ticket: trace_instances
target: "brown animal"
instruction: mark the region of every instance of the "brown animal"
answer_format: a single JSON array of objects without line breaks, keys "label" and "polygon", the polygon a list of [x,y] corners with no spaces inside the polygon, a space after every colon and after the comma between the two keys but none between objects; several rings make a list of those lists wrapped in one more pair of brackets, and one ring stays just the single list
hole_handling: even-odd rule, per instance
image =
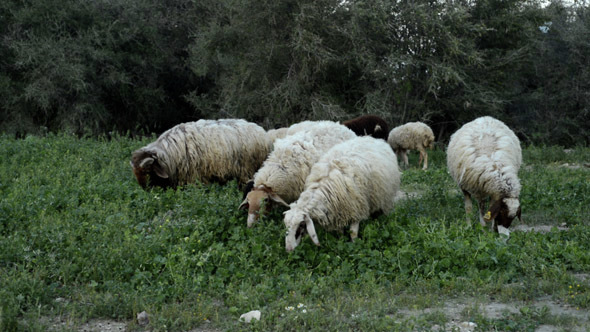
[{"label": "brown animal", "polygon": [[364,115],[341,123],[353,131],[358,136],[371,136],[375,138],[379,138],[387,141],[387,136],[389,132],[389,128],[386,121],[378,116],[374,115]]}]

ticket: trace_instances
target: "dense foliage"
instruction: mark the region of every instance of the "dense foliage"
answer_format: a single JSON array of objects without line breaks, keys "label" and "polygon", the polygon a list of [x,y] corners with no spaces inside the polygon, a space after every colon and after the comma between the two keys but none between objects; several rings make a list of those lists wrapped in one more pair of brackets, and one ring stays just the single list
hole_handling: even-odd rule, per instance
[{"label": "dense foliage", "polygon": [[522,139],[532,142],[568,145],[587,144],[590,136],[590,76],[589,12],[585,1],[571,6],[558,1],[542,7],[540,0],[387,1],[291,0],[268,1],[200,0],[103,0],[91,1],[57,0],[21,1],[10,0],[0,3],[0,130],[17,134],[59,131],[95,135],[111,131],[160,132],[175,124],[202,118],[241,117],[269,127],[283,126],[304,119],[346,119],[366,112],[381,115],[394,125],[417,120],[428,121],[443,142],[460,125],[482,114],[497,116],[514,128]]},{"label": "dense foliage", "polygon": [[[465,222],[462,197],[446,170],[444,151],[432,151],[429,171],[410,168],[403,173],[402,189],[413,196],[398,203],[393,213],[361,224],[360,239],[353,243],[345,236],[317,229],[323,247],[315,247],[308,238],[291,254],[285,253],[282,214],[278,209],[253,228],[246,228],[246,215],[236,209],[242,199],[235,182],[224,186],[189,185],[179,190],[142,190],[135,181],[129,166],[130,153],[151,139],[137,140],[114,136],[111,140],[78,139],[72,136],[50,135],[45,138],[30,136],[24,139],[0,138],[0,307],[0,331],[27,330],[46,331],[55,316],[81,322],[91,318],[110,318],[131,321],[139,311],[149,311],[153,331],[187,330],[206,321],[230,330],[249,327],[235,324],[240,313],[259,308],[264,311],[264,320],[251,328],[262,330],[413,330],[428,330],[445,316],[419,323],[396,316],[399,308],[425,305],[446,296],[489,296],[509,300],[528,300],[549,295],[586,311],[590,306],[590,284],[582,282],[575,294],[568,294],[576,273],[590,272],[590,229],[587,211],[590,201],[589,169],[580,164],[590,160],[590,149],[582,148],[567,152],[560,148],[530,147],[524,150],[525,167],[521,170],[523,218],[527,225],[569,226],[569,230],[540,233],[513,232],[509,240],[480,228],[472,215],[472,227]],[[501,321],[468,317],[493,330],[507,330]],[[520,323],[541,324],[549,315],[519,317]],[[308,316],[283,309],[300,303],[306,305]],[[411,164],[417,164],[417,155],[411,155]]]}]

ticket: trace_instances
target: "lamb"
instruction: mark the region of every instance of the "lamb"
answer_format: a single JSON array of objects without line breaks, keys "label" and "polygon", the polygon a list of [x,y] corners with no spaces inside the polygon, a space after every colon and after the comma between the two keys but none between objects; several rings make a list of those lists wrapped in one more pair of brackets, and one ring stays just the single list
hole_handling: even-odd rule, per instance
[{"label": "lamb", "polygon": [[357,136],[367,136],[367,135],[385,140],[387,139],[387,135],[389,132],[389,128],[385,120],[375,115],[364,115],[341,123],[354,131]]},{"label": "lamb", "polygon": [[409,166],[407,154],[407,150],[417,150],[420,152],[420,156],[418,165],[419,167],[423,160],[423,170],[428,169],[428,155],[425,148],[433,149],[434,135],[432,129],[427,125],[421,122],[410,122],[392,129],[388,136],[387,141],[395,152],[398,157],[402,158],[406,168]]},{"label": "lamb", "polygon": [[193,183],[197,180],[205,184],[213,182],[224,183],[232,179],[237,179],[239,185],[245,184],[262,164],[270,152],[272,144],[268,139],[265,130],[256,124],[238,119],[222,119],[218,120],[202,120],[180,124],[168,130],[159,136],[157,140],[133,152],[130,164],[138,182],[144,189],[152,186],[169,187],[175,188],[185,184]]},{"label": "lamb", "polygon": [[387,213],[393,209],[395,196],[400,187],[400,175],[396,157],[387,143],[381,140],[370,137],[358,137],[351,140],[338,144],[331,149],[315,164],[306,180],[305,187],[298,200],[290,205],[290,209],[285,212],[284,222],[287,229],[287,234],[285,240],[286,249],[289,253],[299,244],[303,235],[307,232],[316,245],[320,245],[315,229],[314,223],[318,223],[327,230],[341,230],[350,225],[350,236],[353,241],[358,237],[360,222],[379,213]]},{"label": "lamb", "polygon": [[[508,228],[515,217],[521,218],[521,209],[519,199],[521,185],[518,177],[518,173],[522,160],[520,143],[513,131],[502,122],[489,116],[485,116],[476,119],[464,125],[452,135],[447,150],[447,161],[449,172],[464,194],[465,207],[468,223],[472,208],[471,195],[478,201],[480,222],[484,227],[487,222],[493,221],[492,225],[494,231],[498,232],[498,225]],[[489,208],[485,210],[485,199],[490,198]]]},{"label": "lamb", "polygon": [[259,214],[265,212],[266,207],[261,206],[266,203],[275,202],[286,206],[297,199],[304,188],[305,180],[315,162],[333,146],[341,142],[349,140],[357,136],[351,130],[340,124],[329,121],[320,121],[316,122],[305,122],[305,125],[298,126],[301,130],[296,133],[275,141],[273,150],[262,166],[256,173],[254,177],[253,190],[248,193],[238,209],[248,209],[247,226],[252,227],[256,222]]}]

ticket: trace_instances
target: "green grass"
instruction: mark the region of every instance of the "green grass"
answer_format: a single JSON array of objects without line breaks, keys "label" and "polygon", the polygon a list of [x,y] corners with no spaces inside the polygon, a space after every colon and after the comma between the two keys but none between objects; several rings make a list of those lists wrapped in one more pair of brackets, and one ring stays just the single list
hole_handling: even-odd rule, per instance
[{"label": "green grass", "polygon": [[[134,321],[136,313],[146,310],[150,315],[150,328],[155,331],[180,331],[202,326],[224,330],[325,330],[332,331],[365,330],[403,331],[428,329],[435,324],[442,326],[450,320],[442,311],[410,318],[399,313],[404,309],[420,309],[443,304],[451,298],[491,298],[529,302],[546,295],[587,311],[590,307],[590,284],[572,278],[573,273],[590,273],[590,230],[587,211],[590,206],[590,169],[561,167],[565,163],[581,165],[590,161],[590,148],[576,148],[571,154],[558,147],[530,147],[523,150],[524,164],[521,170],[523,219],[527,225],[568,225],[570,230],[541,233],[513,232],[509,240],[482,229],[474,219],[470,226],[465,221],[462,197],[447,172],[444,150],[431,151],[429,171],[418,170],[416,154],[409,155],[412,167],[403,172],[402,190],[420,193],[416,198],[400,201],[393,213],[361,224],[360,239],[353,244],[344,236],[317,229],[322,247],[315,247],[308,238],[291,254],[285,253],[282,211],[274,211],[252,229],[246,227],[245,214],[237,209],[241,196],[234,182],[224,186],[191,185],[179,190],[142,190],[136,183],[129,166],[130,153],[150,141],[117,137],[111,140],[81,139],[60,135],[45,138],[31,137],[21,140],[0,137],[0,331],[46,331],[50,317],[64,317],[79,323],[96,318],[126,321],[129,328],[141,330]],[[532,310],[493,321],[475,313],[470,317],[484,330],[528,330],[538,325],[538,311]],[[237,322],[239,314],[255,309],[263,311],[262,320],[251,325]]]}]

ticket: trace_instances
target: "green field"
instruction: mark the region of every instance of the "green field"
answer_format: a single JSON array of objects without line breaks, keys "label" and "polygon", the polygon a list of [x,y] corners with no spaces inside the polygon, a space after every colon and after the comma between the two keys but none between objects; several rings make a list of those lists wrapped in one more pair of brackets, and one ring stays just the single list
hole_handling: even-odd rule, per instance
[{"label": "green field", "polygon": [[[275,211],[249,230],[244,212],[236,210],[242,199],[235,183],[207,186],[193,185],[177,190],[142,190],[136,183],[128,163],[132,151],[152,141],[117,137],[110,140],[84,139],[61,135],[40,138],[31,136],[21,140],[0,137],[0,331],[78,331],[82,325],[95,320],[125,323],[127,330],[176,331],[252,330],[257,331],[371,331],[448,330],[454,320],[476,323],[478,331],[532,331],[544,324],[564,330],[587,330],[590,301],[590,148],[525,147],[521,169],[523,221],[515,220],[510,238],[481,229],[474,213],[471,226],[465,222],[462,196],[447,172],[444,150],[431,151],[428,172],[417,169],[417,154],[410,155],[411,168],[402,173],[402,190],[408,194],[391,214],[361,223],[360,239],[352,244],[346,236],[317,229],[322,247],[315,247],[308,237],[291,255],[285,252],[282,211]],[[262,311],[262,319],[249,325],[238,321],[240,314],[257,309]],[[517,311],[505,310],[492,317],[485,313],[488,303],[505,305]],[[148,327],[139,326],[134,317],[145,310],[151,319]],[[552,310],[553,303],[565,310],[560,314]],[[547,231],[517,231],[537,227]]]}]

